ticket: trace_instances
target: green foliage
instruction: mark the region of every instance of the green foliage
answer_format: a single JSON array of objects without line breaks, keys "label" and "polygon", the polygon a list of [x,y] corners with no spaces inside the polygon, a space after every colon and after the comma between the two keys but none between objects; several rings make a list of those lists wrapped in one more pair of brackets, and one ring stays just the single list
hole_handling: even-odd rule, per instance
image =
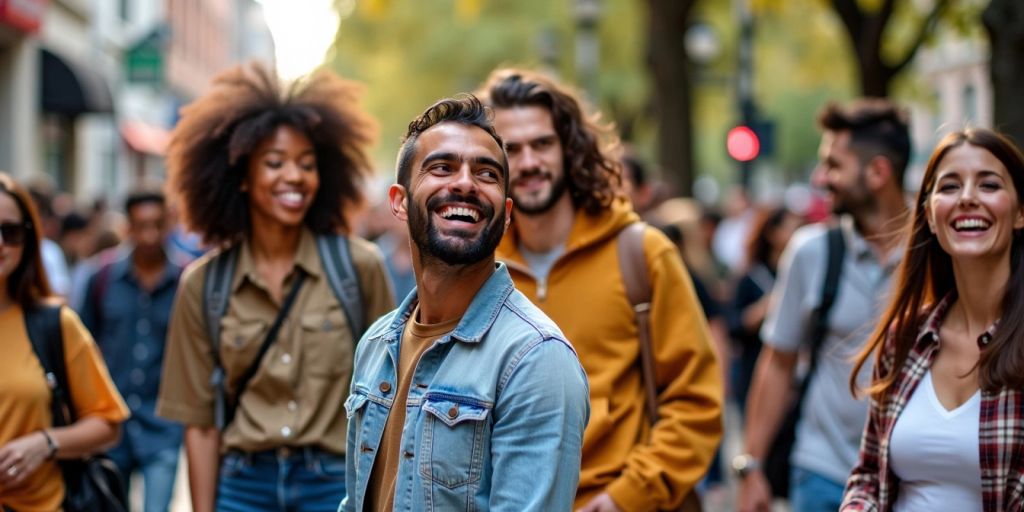
[{"label": "green foliage", "polygon": [[[329,66],[346,76],[367,83],[366,104],[381,123],[381,141],[375,154],[383,174],[391,173],[399,142],[407,123],[435,100],[461,92],[473,92],[494,68],[506,65],[547,68],[567,80],[574,81],[573,58],[574,26],[570,3],[527,0],[504,2],[477,0],[444,0],[425,2],[418,0],[377,0],[358,3],[353,15],[342,20]],[[635,62],[638,44],[643,45],[639,25],[643,20],[633,1],[604,2],[606,18],[620,21],[600,25],[602,59],[599,86],[599,104],[606,107],[610,101],[616,102],[616,109],[632,112],[642,108],[646,85],[640,62]],[[544,63],[543,55],[550,55],[554,58]]]}]

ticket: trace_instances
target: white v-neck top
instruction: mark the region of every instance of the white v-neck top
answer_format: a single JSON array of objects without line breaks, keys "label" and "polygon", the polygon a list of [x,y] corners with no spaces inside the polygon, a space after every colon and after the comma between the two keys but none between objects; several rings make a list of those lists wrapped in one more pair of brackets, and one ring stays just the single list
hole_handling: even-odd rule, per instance
[{"label": "white v-neck top", "polygon": [[920,382],[893,428],[890,443],[891,468],[900,481],[894,511],[932,511],[943,510],[969,512],[982,510],[982,496],[979,451],[980,391],[954,410],[947,410],[937,398],[930,368]]}]

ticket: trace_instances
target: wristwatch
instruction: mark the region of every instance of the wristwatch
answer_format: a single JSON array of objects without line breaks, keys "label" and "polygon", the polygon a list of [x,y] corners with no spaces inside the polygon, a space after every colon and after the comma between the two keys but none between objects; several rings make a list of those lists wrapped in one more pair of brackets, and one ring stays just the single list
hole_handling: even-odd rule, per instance
[{"label": "wristwatch", "polygon": [[751,472],[760,470],[762,466],[760,461],[749,454],[742,454],[733,458],[731,465],[733,470],[737,476],[741,479],[745,478]]}]

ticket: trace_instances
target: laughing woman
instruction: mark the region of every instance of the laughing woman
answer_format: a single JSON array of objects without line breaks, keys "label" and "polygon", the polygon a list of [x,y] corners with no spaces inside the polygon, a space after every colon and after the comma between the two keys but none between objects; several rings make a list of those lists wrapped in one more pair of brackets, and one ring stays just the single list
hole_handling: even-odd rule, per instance
[{"label": "laughing woman", "polygon": [[61,509],[66,487],[57,460],[80,458],[116,444],[122,421],[128,417],[129,412],[113,384],[100,354],[90,335],[73,311],[63,306],[59,314],[66,376],[70,402],[78,419],[68,426],[54,427],[51,411],[52,392],[42,366],[33,349],[26,326],[26,313],[40,306],[52,303],[53,298],[41,260],[39,220],[28,192],[6,174],[0,173],[0,505],[3,511],[52,511]]},{"label": "laughing woman", "polygon": [[[334,511],[344,496],[346,417],[343,407],[350,383],[355,334],[394,306],[381,256],[368,242],[346,237],[352,269],[359,280],[338,296],[335,277],[344,269],[329,262],[345,261],[342,249],[336,259],[321,259],[321,247],[337,248],[338,234],[349,231],[345,212],[361,200],[359,184],[370,168],[365,152],[375,125],[356,103],[358,87],[325,71],[285,89],[268,69],[256,64],[231,68],[216,78],[210,91],[183,110],[167,155],[171,192],[180,200],[186,226],[219,248],[191,265],[183,274],[169,329],[158,414],[186,425],[185,441],[194,511]],[[223,387],[211,384],[212,374],[225,376]],[[230,408],[219,407],[222,388]]]},{"label": "laughing woman", "polygon": [[849,478],[842,510],[918,511],[933,510],[986,511],[1021,510],[1024,505],[1024,357],[1024,156],[1008,139],[987,129],[971,129],[946,136],[938,145],[926,167],[897,287],[882,323],[859,357],[854,373],[871,360],[874,364],[870,414],[865,429],[859,461]]}]

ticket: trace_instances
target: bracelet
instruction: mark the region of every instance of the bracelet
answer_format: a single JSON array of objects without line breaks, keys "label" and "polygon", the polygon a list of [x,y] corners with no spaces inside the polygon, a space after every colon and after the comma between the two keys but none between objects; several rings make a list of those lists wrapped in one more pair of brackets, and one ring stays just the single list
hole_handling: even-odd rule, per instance
[{"label": "bracelet", "polygon": [[51,460],[54,459],[57,453],[59,446],[55,440],[48,431],[44,429],[40,431],[45,438],[50,451],[47,456],[47,460]]}]

